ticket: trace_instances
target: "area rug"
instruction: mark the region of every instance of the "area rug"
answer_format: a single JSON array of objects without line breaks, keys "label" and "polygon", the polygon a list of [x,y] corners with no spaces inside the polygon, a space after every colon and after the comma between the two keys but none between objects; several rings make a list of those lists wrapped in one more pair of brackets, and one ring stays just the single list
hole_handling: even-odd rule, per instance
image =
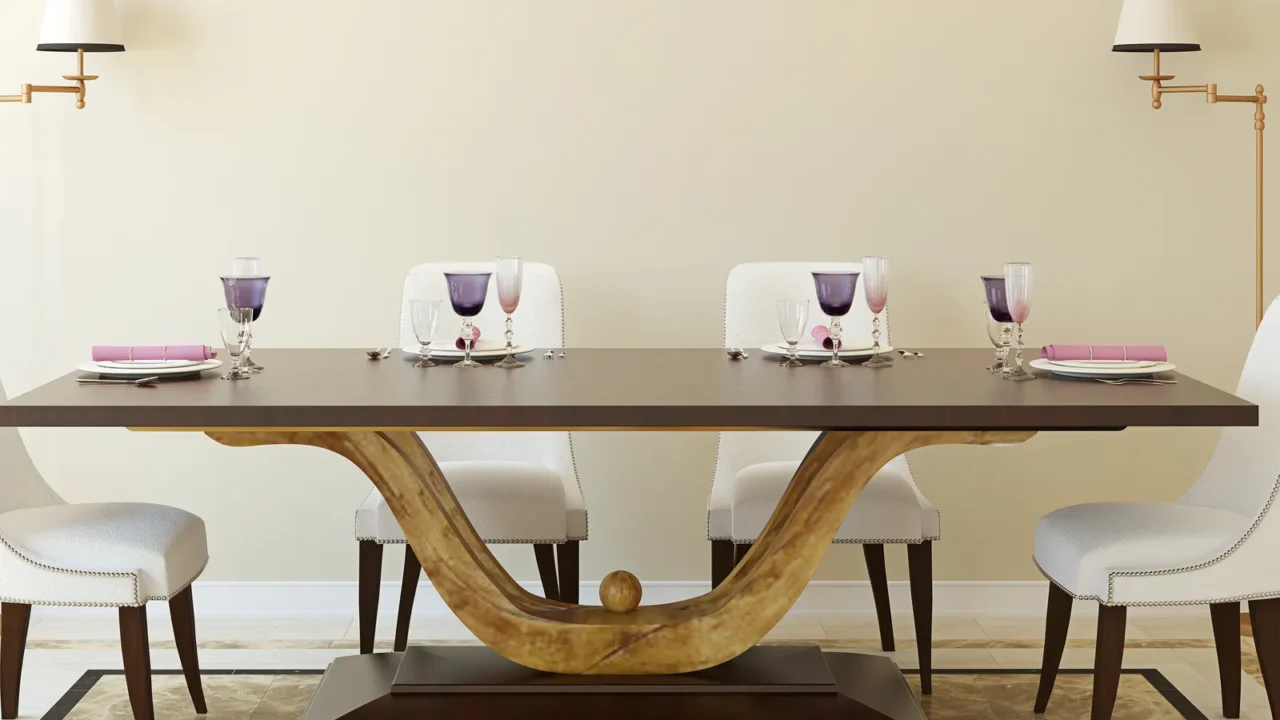
[{"label": "area rug", "polygon": [[[203,672],[203,684],[210,715],[221,720],[300,720],[321,678],[321,670],[224,670]],[[1038,681],[1038,670],[963,670],[934,670],[933,694],[920,700],[929,720],[1021,720],[1030,717]],[[1157,670],[1129,669],[1123,674],[1113,720],[1204,720],[1208,719]],[[130,720],[132,716],[122,670],[95,670],[86,672],[42,719],[47,720]],[[1092,676],[1088,670],[1062,670],[1045,720],[1076,720],[1089,716]],[[195,716],[183,677],[179,671],[157,671],[153,673],[153,695],[157,720],[193,720],[203,716]],[[907,678],[919,698],[918,672],[906,669]]]}]

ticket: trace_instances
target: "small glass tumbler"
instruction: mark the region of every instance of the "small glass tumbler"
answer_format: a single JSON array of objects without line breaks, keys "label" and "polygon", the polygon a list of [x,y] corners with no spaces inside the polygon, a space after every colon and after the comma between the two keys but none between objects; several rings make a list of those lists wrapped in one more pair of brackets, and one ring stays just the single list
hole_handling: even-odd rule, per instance
[{"label": "small glass tumbler", "polygon": [[521,295],[523,275],[523,260],[518,257],[500,257],[495,260],[497,292],[500,305],[506,315],[505,328],[506,354],[502,360],[495,363],[495,367],[509,369],[523,367],[524,363],[516,359],[513,353],[513,322],[512,315],[517,308]]},{"label": "small glass tumbler", "polygon": [[430,345],[438,326],[442,304],[440,300],[423,300],[415,299],[410,301],[410,307],[412,330],[420,346],[421,355],[419,361],[415,363],[413,367],[424,368],[437,366],[430,358]]},{"label": "small glass tumbler", "polygon": [[793,368],[803,367],[803,363],[797,358],[797,347],[807,328],[809,309],[809,299],[778,299],[776,303],[778,324],[783,337],[788,346],[790,355],[779,364],[784,367]]},{"label": "small glass tumbler", "polygon": [[1033,269],[1031,263],[1010,263],[1005,266],[1005,282],[1010,316],[1014,323],[1014,339],[1015,355],[1014,368],[1004,377],[1014,381],[1031,381],[1037,378],[1026,370],[1023,365],[1024,342],[1023,337],[1023,327],[1029,316],[1033,290]]},{"label": "small glass tumbler", "polygon": [[995,348],[995,359],[992,365],[986,369],[990,372],[1005,375],[1012,371],[1012,366],[1007,360],[1013,337],[1013,321],[1009,309],[1004,276],[981,276],[985,293],[984,307],[988,337]]},{"label": "small glass tumbler", "polygon": [[840,318],[846,315],[852,307],[859,273],[853,272],[812,272],[818,301],[820,309],[830,317],[830,338],[832,342],[832,358],[821,367],[835,368],[848,367],[848,363],[840,360],[839,354],[842,346]]},{"label": "small glass tumbler", "polygon": [[454,364],[455,368],[478,368],[482,366],[471,359],[474,339],[472,318],[479,314],[484,306],[492,273],[486,272],[469,272],[444,273],[449,290],[451,304],[455,313],[463,318],[463,324],[459,337],[464,343],[464,360]]},{"label": "small glass tumbler", "polygon": [[226,380],[236,380],[249,379],[253,376],[242,367],[242,360],[245,356],[252,324],[253,311],[249,308],[218,308],[218,314],[220,335],[228,355],[231,359],[231,365],[227,373],[221,377]]},{"label": "small glass tumbler", "polygon": [[890,356],[882,354],[880,340],[881,335],[880,322],[880,314],[884,311],[887,304],[889,259],[880,257],[865,257],[862,262],[862,270],[865,283],[864,293],[868,308],[873,314],[872,332],[873,346],[873,355],[862,366],[869,368],[880,368],[893,366],[893,362]]}]

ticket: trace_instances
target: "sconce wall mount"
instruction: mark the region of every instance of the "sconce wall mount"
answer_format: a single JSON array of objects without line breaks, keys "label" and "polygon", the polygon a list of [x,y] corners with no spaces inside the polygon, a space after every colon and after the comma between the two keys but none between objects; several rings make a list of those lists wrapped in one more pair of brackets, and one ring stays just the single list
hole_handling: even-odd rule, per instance
[{"label": "sconce wall mount", "polygon": [[75,94],[77,110],[85,107],[86,83],[99,77],[95,75],[85,75],[85,52],[121,52],[125,50],[113,0],[47,0],[43,24],[37,51],[54,52],[75,52],[77,59],[77,74],[61,76],[71,85],[52,85],[22,84],[20,94],[0,95],[0,102],[12,102],[31,103],[34,93],[56,93]]}]

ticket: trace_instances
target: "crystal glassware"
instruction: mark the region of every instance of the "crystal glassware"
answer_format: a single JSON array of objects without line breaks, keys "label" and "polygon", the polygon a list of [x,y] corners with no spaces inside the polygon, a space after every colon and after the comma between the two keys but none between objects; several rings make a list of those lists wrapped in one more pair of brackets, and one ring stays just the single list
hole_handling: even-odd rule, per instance
[{"label": "crystal glassware", "polygon": [[1005,283],[1009,309],[1009,315],[1014,324],[1015,361],[1013,369],[1005,377],[1010,380],[1019,381],[1036,380],[1035,376],[1027,372],[1023,365],[1024,342],[1023,337],[1023,326],[1029,316],[1033,289],[1033,272],[1031,263],[1010,263],[1005,266]]},{"label": "crystal glassware", "polygon": [[[224,294],[228,308],[252,308],[254,312],[253,321],[257,321],[263,310],[267,285],[270,279],[263,271],[262,259],[255,257],[238,257],[233,260],[232,273],[221,277],[224,287]],[[242,366],[246,372],[254,373],[261,372],[262,366],[252,360],[251,353],[253,339],[251,335],[245,350]]]},{"label": "crystal glassware", "polygon": [[253,312],[248,308],[218,308],[218,314],[220,335],[227,353],[231,359],[231,365],[227,373],[221,377],[226,380],[238,380],[251,378],[251,374],[243,368],[242,361],[245,356],[252,324]]},{"label": "crystal glassware", "polygon": [[484,305],[488,290],[489,282],[492,272],[461,272],[444,273],[449,292],[453,311],[463,318],[463,324],[459,338],[464,342],[464,359],[453,367],[478,368],[480,364],[471,360],[472,345],[474,340],[472,318],[480,313]]},{"label": "crystal glassware", "polygon": [[830,338],[832,342],[832,358],[821,367],[847,367],[849,364],[839,359],[839,354],[841,347],[841,329],[840,318],[846,315],[852,306],[859,274],[854,272],[812,272],[820,309],[830,317]]},{"label": "crystal glassware", "polygon": [[435,367],[437,365],[430,358],[430,345],[438,326],[442,303],[438,300],[428,300],[412,299],[410,303],[410,309],[412,330],[420,346],[421,357],[414,367],[423,368]]},{"label": "crystal glassware", "polygon": [[995,348],[995,361],[987,370],[993,373],[1008,374],[1012,369],[1008,357],[1013,335],[1013,321],[1009,311],[1005,280],[1004,276],[981,276],[985,292],[985,308],[987,333]]},{"label": "crystal glassware", "polygon": [[523,367],[524,363],[517,360],[513,353],[513,323],[512,316],[518,305],[521,295],[523,275],[523,259],[518,257],[499,257],[495,262],[498,300],[503,311],[506,315],[505,328],[506,356],[500,361],[494,364],[496,368],[514,368]]},{"label": "crystal glassware", "polygon": [[783,337],[789,348],[789,356],[779,364],[782,366],[792,368],[802,367],[803,363],[797,358],[797,345],[803,337],[807,328],[809,311],[809,299],[778,299],[776,303],[778,324]]},{"label": "crystal glassware", "polygon": [[865,257],[862,262],[862,273],[864,277],[864,293],[868,308],[873,314],[872,332],[873,346],[873,355],[862,366],[870,368],[892,367],[893,362],[890,356],[881,353],[880,336],[880,315],[887,305],[889,259],[880,257]]}]

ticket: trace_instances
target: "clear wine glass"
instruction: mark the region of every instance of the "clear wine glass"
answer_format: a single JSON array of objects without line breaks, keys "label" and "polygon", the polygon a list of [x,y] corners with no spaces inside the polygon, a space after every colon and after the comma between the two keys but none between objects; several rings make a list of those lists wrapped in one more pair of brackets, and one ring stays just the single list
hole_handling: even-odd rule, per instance
[{"label": "clear wine glass", "polygon": [[500,305],[506,316],[505,330],[506,356],[500,361],[494,364],[497,368],[514,368],[523,367],[524,363],[517,360],[513,353],[513,323],[512,316],[518,305],[521,295],[523,275],[523,259],[518,257],[500,257],[495,260],[497,292]]},{"label": "clear wine glass", "polygon": [[[224,288],[224,294],[228,308],[253,308],[254,313],[253,319],[255,323],[262,313],[265,300],[265,294],[270,277],[265,274],[262,260],[257,257],[238,257],[233,260],[232,273],[221,277]],[[252,360],[251,353],[253,337],[250,337],[245,350],[242,366],[245,372],[256,373],[261,372],[264,367]]]},{"label": "clear wine glass", "polygon": [[1009,311],[1005,280],[1004,276],[981,276],[985,293],[984,309],[988,336],[995,348],[995,361],[987,370],[992,373],[1007,374],[1011,372],[1013,366],[1007,361],[1013,335],[1013,321]]},{"label": "clear wine glass", "polygon": [[482,366],[470,359],[474,340],[472,318],[480,313],[484,305],[488,290],[489,282],[492,272],[461,272],[449,273],[443,273],[449,289],[451,305],[455,313],[464,318],[460,338],[464,344],[464,359],[453,367],[477,368]]},{"label": "clear wine glass", "polygon": [[1023,367],[1023,354],[1024,348],[1023,327],[1030,314],[1033,286],[1033,272],[1031,263],[1010,263],[1005,266],[1005,282],[1010,316],[1014,324],[1015,344],[1015,361],[1013,370],[1005,377],[1010,380],[1019,381],[1028,381],[1037,379]]},{"label": "clear wine glass", "polygon": [[848,367],[848,363],[840,360],[841,338],[841,329],[840,318],[846,315],[852,306],[859,274],[854,272],[812,272],[820,309],[830,317],[830,338],[832,342],[832,358],[821,366],[831,368]]},{"label": "clear wine glass", "polygon": [[776,303],[778,323],[783,337],[789,348],[789,356],[779,364],[782,366],[792,368],[802,367],[803,363],[797,358],[797,347],[807,328],[810,301],[806,299],[778,299]]},{"label": "clear wine glass", "polygon": [[873,355],[862,366],[870,368],[877,368],[893,366],[891,357],[881,353],[880,336],[880,316],[887,304],[889,259],[880,257],[865,257],[862,262],[862,271],[865,278],[865,298],[869,309],[873,314],[872,334],[873,344]]},{"label": "clear wine glass", "polygon": [[430,345],[437,329],[441,312],[442,302],[438,300],[425,300],[415,299],[410,301],[410,309],[412,330],[420,346],[421,355],[419,361],[415,363],[413,367],[424,368],[437,366],[430,358]]},{"label": "clear wine glass", "polygon": [[218,314],[220,335],[228,355],[231,359],[231,365],[227,373],[221,377],[226,380],[239,380],[252,378],[252,374],[243,368],[242,361],[245,356],[252,324],[253,312],[250,308],[218,308]]}]

